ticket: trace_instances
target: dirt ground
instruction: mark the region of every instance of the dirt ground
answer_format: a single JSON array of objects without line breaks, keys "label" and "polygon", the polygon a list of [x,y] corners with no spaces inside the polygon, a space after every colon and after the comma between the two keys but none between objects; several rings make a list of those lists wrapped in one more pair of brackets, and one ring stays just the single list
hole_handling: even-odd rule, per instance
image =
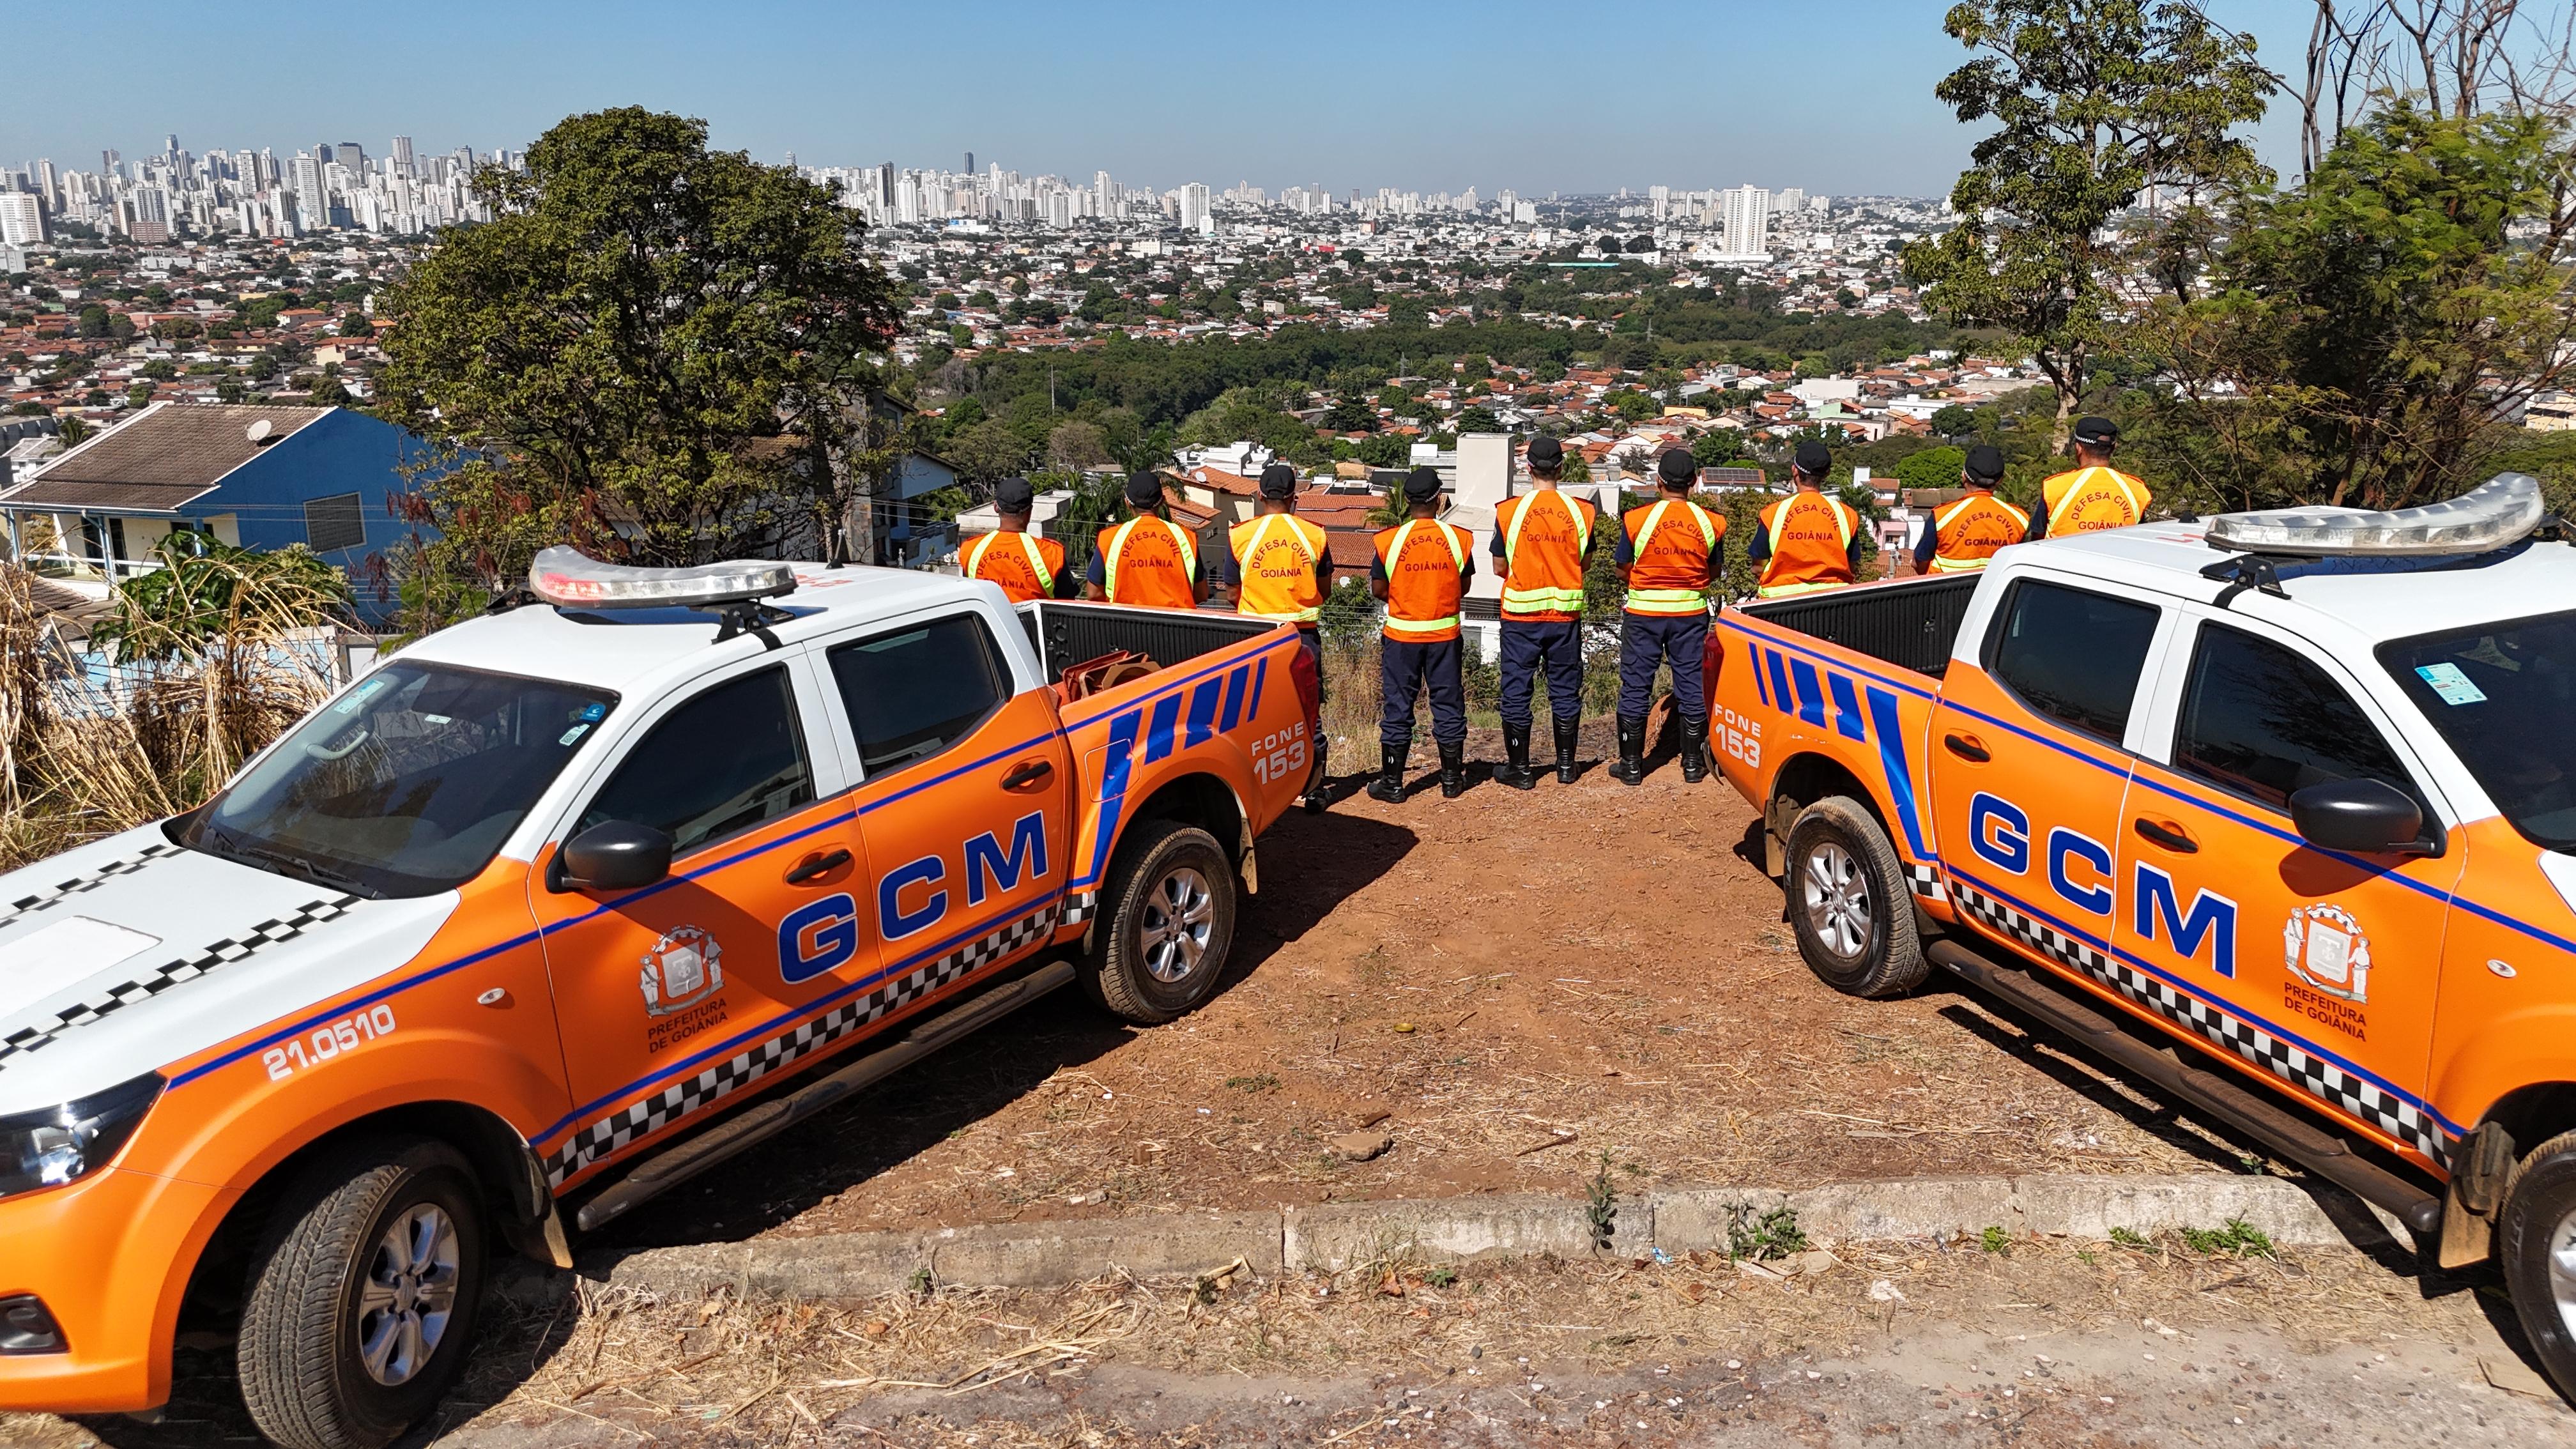
[{"label": "dirt ground", "polygon": [[[2178,1241],[2132,1246],[2030,1240],[1859,1244],[1758,1270],[1707,1255],[1675,1260],[1539,1260],[1450,1271],[1386,1262],[1329,1279],[1101,1281],[1056,1291],[959,1290],[828,1305],[651,1300],[593,1290],[579,1299],[502,1306],[466,1378],[415,1443],[454,1449],[549,1449],[562,1445],[902,1445],[965,1449],[1144,1445],[2051,1445],[2576,1444],[2576,1419],[2518,1358],[2507,1311],[2476,1280],[2424,1279],[2349,1249],[2199,1252]],[[249,1433],[221,1351],[190,1352],[166,1423],[0,1419],[0,1442],[32,1448],[202,1449]]]},{"label": "dirt ground", "polygon": [[[1802,1186],[1836,1180],[1963,1172],[2252,1170],[2260,1161],[2043,1047],[1939,978],[1912,1000],[1862,1003],[1832,993],[1798,959],[1775,886],[1737,854],[1752,813],[1719,779],[1685,787],[1669,759],[1633,791],[1599,768],[1604,731],[1578,784],[1515,793],[1483,777],[1456,802],[1426,785],[1398,807],[1349,791],[1325,817],[1288,816],[1260,844],[1261,889],[1241,915],[1230,983],[1199,1013],[1161,1029],[1131,1030],[1065,992],[608,1228],[605,1243],[643,1245],[1204,1207],[1230,1208],[1505,1190],[1578,1191],[1608,1152],[1624,1190],[1661,1183]],[[1334,1141],[1365,1127],[1394,1141],[1374,1160],[1350,1161]]]}]

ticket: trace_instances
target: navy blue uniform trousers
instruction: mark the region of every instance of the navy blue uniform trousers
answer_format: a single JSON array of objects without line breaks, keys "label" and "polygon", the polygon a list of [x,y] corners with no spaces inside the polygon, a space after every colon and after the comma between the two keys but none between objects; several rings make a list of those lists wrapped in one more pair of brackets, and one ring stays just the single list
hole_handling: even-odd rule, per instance
[{"label": "navy blue uniform trousers", "polygon": [[1544,665],[1552,710],[1556,719],[1580,718],[1583,668],[1581,626],[1577,621],[1516,620],[1506,616],[1501,622],[1499,714],[1503,724],[1520,730],[1531,727],[1535,672]]},{"label": "navy blue uniform trousers", "polygon": [[1652,703],[1652,690],[1659,663],[1670,663],[1677,712],[1692,718],[1705,718],[1707,708],[1704,681],[1704,648],[1709,625],[1708,615],[1704,612],[1685,615],[1655,616],[1625,613],[1620,662],[1621,685],[1616,713],[1626,719],[1643,719]]},{"label": "navy blue uniform trousers", "polygon": [[1381,744],[1391,748],[1408,747],[1412,739],[1414,706],[1418,694],[1428,689],[1435,741],[1443,745],[1463,745],[1466,736],[1461,641],[1403,642],[1382,639],[1381,691],[1382,695]]}]

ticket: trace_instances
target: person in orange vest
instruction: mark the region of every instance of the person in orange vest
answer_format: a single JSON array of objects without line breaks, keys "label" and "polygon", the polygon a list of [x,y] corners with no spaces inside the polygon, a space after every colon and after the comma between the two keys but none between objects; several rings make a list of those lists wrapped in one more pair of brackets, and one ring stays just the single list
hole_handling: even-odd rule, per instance
[{"label": "person in orange vest", "polygon": [[1992,553],[2028,537],[2032,519],[2026,512],[1993,496],[2007,466],[2002,452],[1991,445],[1978,445],[1967,452],[1961,480],[1968,496],[1935,509],[1914,549],[1914,560],[1919,573],[1973,572],[1984,569]]},{"label": "person in orange vest", "polygon": [[[1334,568],[1324,530],[1295,516],[1298,470],[1285,462],[1273,462],[1259,475],[1256,517],[1229,530],[1229,557],[1220,563],[1221,581],[1234,591],[1237,611],[1243,615],[1296,624],[1300,642],[1315,667],[1318,711],[1322,702],[1323,667],[1318,634],[1321,602],[1330,589]],[[1309,813],[1320,813],[1327,804],[1326,742],[1319,715],[1310,722],[1313,766],[1304,803]]]},{"label": "person in orange vest", "polygon": [[2031,538],[2114,529],[2142,522],[2153,495],[2143,482],[2110,466],[2119,433],[2116,423],[2100,416],[2080,418],[2072,433],[2077,468],[2048,477],[2042,484],[2042,513],[2031,530]]},{"label": "person in orange vest", "polygon": [[1534,491],[1497,505],[1491,554],[1502,577],[1499,708],[1507,762],[1493,777],[1512,789],[1533,790],[1538,776],[1530,767],[1534,675],[1544,665],[1552,709],[1557,778],[1563,783],[1575,782],[1583,667],[1582,617],[1586,560],[1594,537],[1595,507],[1557,490],[1565,453],[1558,439],[1540,435],[1529,444],[1526,457]]},{"label": "person in orange vest", "polygon": [[1466,723],[1463,686],[1460,617],[1466,582],[1473,574],[1472,536],[1465,530],[1438,520],[1441,479],[1435,468],[1415,467],[1402,485],[1409,516],[1403,523],[1375,534],[1371,592],[1386,605],[1381,654],[1381,773],[1367,788],[1371,797],[1394,804],[1405,798],[1404,771],[1412,739],[1416,695],[1428,692],[1439,759],[1442,797],[1455,798],[1465,791],[1464,754]]},{"label": "person in orange vest", "polygon": [[1761,598],[1774,598],[1846,586],[1854,581],[1864,534],[1859,514],[1849,506],[1822,493],[1822,485],[1833,464],[1829,448],[1813,439],[1799,443],[1793,456],[1792,475],[1797,491],[1761,510],[1747,556],[1760,568],[1756,591]]},{"label": "person in orange vest", "polygon": [[1189,532],[1170,520],[1161,479],[1152,471],[1138,471],[1126,483],[1125,498],[1131,516],[1123,523],[1101,530],[1087,573],[1088,597],[1117,604],[1189,610],[1208,595],[1208,583],[1199,568],[1195,542]]},{"label": "person in orange vest", "polygon": [[1609,774],[1631,788],[1642,783],[1647,716],[1658,665],[1669,664],[1683,739],[1681,759],[1685,781],[1696,782],[1706,777],[1707,700],[1702,662],[1709,624],[1710,589],[1721,567],[1725,519],[1688,499],[1700,473],[1691,451],[1676,446],[1662,454],[1657,463],[1658,501],[1627,512],[1613,555],[1627,584],[1621,646],[1617,732],[1620,757]]},{"label": "person in orange vest", "polygon": [[969,542],[959,553],[964,577],[995,582],[1014,603],[1046,598],[1070,598],[1073,591],[1073,575],[1065,566],[1065,550],[1060,542],[1034,535],[1030,530],[1035,488],[1026,478],[1010,477],[995,486],[994,501],[999,529]]}]

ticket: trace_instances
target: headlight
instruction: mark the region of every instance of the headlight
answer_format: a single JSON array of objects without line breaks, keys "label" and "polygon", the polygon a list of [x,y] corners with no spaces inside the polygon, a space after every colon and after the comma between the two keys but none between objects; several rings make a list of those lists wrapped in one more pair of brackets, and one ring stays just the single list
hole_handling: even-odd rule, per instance
[{"label": "headlight", "polygon": [[107,1165],[131,1135],[166,1084],[158,1074],[148,1074],[83,1099],[59,1106],[0,1118],[0,1198],[68,1183]]}]

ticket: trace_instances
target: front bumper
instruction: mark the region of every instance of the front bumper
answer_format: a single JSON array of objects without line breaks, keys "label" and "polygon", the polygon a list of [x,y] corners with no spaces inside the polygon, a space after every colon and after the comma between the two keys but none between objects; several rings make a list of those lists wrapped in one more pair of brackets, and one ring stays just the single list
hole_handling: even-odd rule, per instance
[{"label": "front bumper", "polygon": [[41,1299],[67,1340],[67,1352],[0,1356],[0,1410],[63,1412],[126,1412],[156,1407],[168,1398],[173,1333],[190,1268],[228,1203],[221,1189],[112,1168],[70,1185],[0,1202],[0,1298],[30,1293]]}]

